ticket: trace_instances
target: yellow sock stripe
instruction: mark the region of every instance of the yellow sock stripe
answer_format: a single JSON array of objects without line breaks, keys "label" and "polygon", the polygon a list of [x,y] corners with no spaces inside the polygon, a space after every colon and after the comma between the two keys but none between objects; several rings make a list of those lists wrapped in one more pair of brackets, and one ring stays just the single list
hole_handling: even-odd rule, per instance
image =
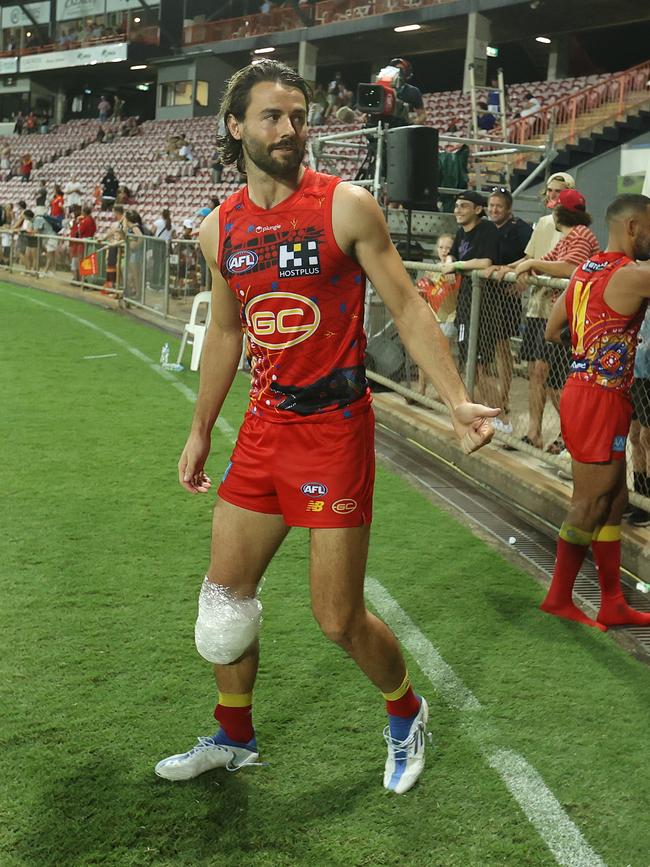
[{"label": "yellow sock stripe", "polygon": [[571,544],[582,546],[589,546],[592,540],[592,532],[586,531],[564,522],[561,527],[559,532],[559,536],[566,541]]},{"label": "yellow sock stripe", "polygon": [[252,692],[244,694],[231,694],[219,692],[218,703],[225,707],[248,707],[252,705],[252,700],[253,696]]},{"label": "yellow sock stripe", "polygon": [[596,529],[592,537],[594,541],[607,542],[616,542],[621,540],[621,529],[620,525],[605,525]]},{"label": "yellow sock stripe", "polygon": [[401,685],[394,691],[390,693],[381,693],[386,701],[395,701],[403,697],[408,691],[411,685],[409,675],[407,671]]}]

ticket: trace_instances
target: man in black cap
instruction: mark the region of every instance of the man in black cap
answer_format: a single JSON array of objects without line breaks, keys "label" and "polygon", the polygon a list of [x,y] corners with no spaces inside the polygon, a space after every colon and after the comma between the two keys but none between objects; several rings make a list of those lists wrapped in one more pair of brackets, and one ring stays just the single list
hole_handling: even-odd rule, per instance
[{"label": "man in black cap", "polygon": [[[454,215],[459,227],[450,254],[455,261],[443,266],[443,273],[461,272],[488,268],[498,261],[498,231],[493,223],[484,218],[485,199],[478,191],[468,190],[456,196]],[[486,284],[482,299],[479,325],[477,367],[477,386],[482,394],[488,393],[497,399],[492,405],[498,406],[498,391],[494,377],[488,374],[488,368],[493,365],[498,334],[498,323],[494,315],[496,299],[489,296],[495,290],[487,288],[494,284]],[[458,333],[459,357],[461,365],[465,365],[467,359],[470,315],[472,300],[472,277],[468,274],[463,277],[459,291],[456,315],[456,325]]]}]

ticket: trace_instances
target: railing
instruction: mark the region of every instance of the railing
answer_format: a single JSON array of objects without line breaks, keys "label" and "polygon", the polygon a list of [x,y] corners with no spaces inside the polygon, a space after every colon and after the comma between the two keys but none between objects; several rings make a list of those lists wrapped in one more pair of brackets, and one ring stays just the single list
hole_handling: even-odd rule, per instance
[{"label": "railing", "polygon": [[368,16],[386,14],[453,2],[453,0],[365,0],[322,0],[316,4],[303,6],[299,11],[294,8],[272,8],[267,12],[227,19],[195,24],[185,28],[184,41],[185,45],[221,41],[301,28],[351,20],[364,19]]},{"label": "railing", "polygon": [[[49,278],[118,298],[126,306],[136,306],[160,317],[184,322],[188,320],[193,296],[209,287],[209,273],[197,241],[192,239],[175,239],[168,242],[148,236],[139,237],[127,235],[125,241],[110,245],[97,238],[81,239],[59,234],[30,234],[0,229],[0,267],[38,279]],[[79,274],[79,264],[83,258],[88,260],[94,254],[93,273]]]},{"label": "railing", "polygon": [[[555,143],[574,144],[582,131],[593,125],[599,125],[610,120],[622,120],[625,116],[631,96],[646,94],[650,102],[650,92],[648,85],[650,78],[650,60],[625,71],[614,74],[606,80],[584,88],[576,93],[562,97],[543,107],[533,115],[513,121],[509,126],[509,141],[522,144],[545,136],[554,120],[555,126]],[[604,114],[601,110],[594,124],[580,124],[580,118],[589,119],[585,116],[605,108]]]},{"label": "railing", "polygon": [[[440,265],[407,261],[406,266],[420,292],[434,311],[471,396],[483,404],[502,407],[502,416],[497,420],[495,440],[508,447],[529,454],[564,473],[570,470],[570,461],[561,441],[559,418],[559,397],[568,373],[571,354],[569,349],[559,344],[546,343],[537,332],[542,317],[547,316],[553,301],[567,285],[569,281],[544,277],[530,277],[524,284],[511,274],[498,281],[482,278],[478,271],[443,276]],[[437,412],[447,412],[440,399],[404,348],[390,313],[379,296],[370,293],[366,324],[368,339],[366,361],[369,379],[393,390],[411,403],[418,403]],[[650,500],[631,493],[630,500],[637,506],[650,510]],[[634,487],[629,460],[629,488]],[[630,454],[634,440],[631,435],[629,446]]]}]

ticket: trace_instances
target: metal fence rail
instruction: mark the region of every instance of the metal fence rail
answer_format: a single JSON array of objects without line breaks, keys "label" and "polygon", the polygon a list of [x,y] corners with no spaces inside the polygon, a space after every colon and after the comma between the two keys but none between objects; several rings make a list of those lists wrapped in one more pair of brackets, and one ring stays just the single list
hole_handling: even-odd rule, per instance
[{"label": "metal fence rail", "polygon": [[[124,304],[136,306],[157,315],[182,322],[188,321],[193,297],[200,291],[210,288],[210,275],[196,239],[177,239],[165,241],[147,235],[141,236],[127,235],[124,241],[110,244],[97,238],[81,239],[59,234],[46,234],[0,231],[0,265],[12,272],[27,274],[35,278],[52,278],[91,290],[97,290],[121,298]],[[96,273],[79,274],[79,261],[89,258],[94,253]]]},{"label": "metal fence rail", "polygon": [[[512,273],[499,281],[484,278],[478,271],[443,275],[441,265],[409,261],[404,263],[417,288],[436,315],[469,392],[475,400],[504,409],[497,423],[496,440],[566,473],[571,463],[560,439],[559,400],[571,357],[566,348],[543,341],[543,329],[553,301],[569,282],[540,276],[517,282]],[[125,241],[109,246],[99,239],[77,239],[62,235],[0,232],[0,267],[37,278],[50,277],[87,289],[107,292],[164,320],[188,321],[194,295],[210,287],[210,274],[196,240],[186,238],[167,242],[148,236],[127,236]],[[368,340],[366,362],[369,379],[437,413],[447,413],[435,390],[405,351],[391,316],[380,297],[370,285],[366,301],[365,324]],[[628,486],[633,489],[633,468],[644,473],[650,469],[650,428],[634,423],[628,443]],[[640,390],[640,422],[650,421],[650,388]],[[95,254],[95,272],[81,278],[77,271],[80,260]],[[650,511],[650,498],[631,494],[633,504]]]},{"label": "metal fence rail", "polygon": [[[570,469],[570,458],[561,439],[559,416],[560,394],[568,373],[571,355],[568,348],[544,340],[544,328],[553,302],[568,285],[568,281],[546,277],[533,277],[517,282],[513,273],[498,281],[483,278],[481,271],[444,275],[440,265],[408,261],[405,265],[419,291],[433,310],[447,339],[469,393],[476,401],[503,409],[496,425],[495,439],[505,446],[528,454],[565,473]],[[380,297],[372,289],[367,303],[366,328],[368,334],[367,365],[369,379],[402,395],[408,400],[439,412],[447,412],[434,388],[412,360],[402,343],[391,316]],[[650,428],[634,426],[628,442],[628,486],[633,489],[633,468],[650,467],[650,455],[646,462],[644,439],[650,440]],[[631,502],[650,511],[650,499],[632,493]],[[650,403],[642,408],[642,415],[650,419]]]}]

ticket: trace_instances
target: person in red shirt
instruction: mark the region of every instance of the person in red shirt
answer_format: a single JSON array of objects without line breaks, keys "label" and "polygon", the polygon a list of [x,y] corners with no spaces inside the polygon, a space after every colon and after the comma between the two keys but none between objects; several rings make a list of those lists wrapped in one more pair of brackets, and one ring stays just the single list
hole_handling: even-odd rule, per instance
[{"label": "person in red shirt", "polygon": [[[76,215],[70,231],[71,238],[86,239],[94,237],[97,229],[96,223],[92,215],[92,211],[90,207],[86,206],[81,210],[78,205],[73,205],[70,210]],[[73,274],[73,279],[79,280],[79,260],[90,252],[90,245],[78,242],[73,242],[70,244],[71,266],[71,270]]]},{"label": "person in red shirt", "polygon": [[[515,268],[515,275],[520,276],[529,272],[556,277],[570,277],[576,268],[600,250],[599,242],[589,227],[592,221],[590,214],[586,211],[586,199],[577,189],[563,189],[559,194],[552,213],[557,230],[562,236],[556,245],[543,258],[522,260]],[[561,390],[567,377],[570,361],[570,353],[566,346],[546,344],[546,351],[549,368],[547,383],[554,408],[559,412]],[[564,448],[563,438],[559,436],[548,446],[547,451],[552,454],[559,454]]]},{"label": "person in red shirt", "polygon": [[413,787],[423,768],[428,709],[426,701],[413,690],[397,640],[385,624],[365,608],[363,590],[370,529],[374,475],[374,430],[370,391],[365,374],[363,317],[366,273],[390,311],[407,351],[430,379],[449,408],[452,425],[464,451],[470,453],[491,440],[496,410],[470,402],[434,315],[414,287],[392,242],[380,206],[366,190],[304,167],[310,89],[296,72],[280,62],[266,60],[238,71],[228,83],[220,111],[227,130],[221,141],[222,160],[246,173],[247,183],[202,221],[200,244],[212,274],[212,315],[203,350],[200,387],[191,430],[178,465],[179,482],[190,494],[207,493],[212,485],[205,471],[211,434],[238,367],[244,330],[252,360],[250,403],[216,502],[210,565],[200,592],[195,637],[198,653],[213,664],[219,693],[215,715],[221,729],[188,752],[161,760],[154,771],[170,780],[189,779],[214,767],[237,767],[257,761],[258,750],[252,723],[252,694],[258,665],[261,606],[255,595],[262,575],[292,525],[310,528],[312,610],[324,634],[348,653],[384,697],[390,721],[385,732],[388,749],[383,784],[398,794]]},{"label": "person in red shirt", "polygon": [[[559,342],[567,331],[573,353],[570,374],[562,394],[560,413],[563,436],[572,459],[573,491],[570,509],[559,533],[556,562],[551,585],[541,607],[545,612],[604,630],[611,626],[650,626],[650,614],[633,610],[624,599],[620,577],[621,543],[621,519],[628,501],[626,474],[626,442],[632,414],[631,390],[638,334],[650,296],[650,230],[650,197],[626,193],[616,198],[607,209],[609,236],[606,251],[593,255],[574,272],[569,285],[553,307],[546,329],[547,339]],[[574,605],[572,595],[575,580],[590,544],[597,564],[601,591],[601,605],[595,621]]]},{"label": "person in red shirt", "polygon": [[33,165],[31,155],[29,154],[24,154],[21,159],[20,171],[21,177],[23,182],[28,182],[30,179]]},{"label": "person in red shirt", "polygon": [[61,225],[65,215],[64,202],[64,194],[60,184],[55,184],[54,189],[54,194],[50,202],[50,216],[59,222],[59,225]]}]

